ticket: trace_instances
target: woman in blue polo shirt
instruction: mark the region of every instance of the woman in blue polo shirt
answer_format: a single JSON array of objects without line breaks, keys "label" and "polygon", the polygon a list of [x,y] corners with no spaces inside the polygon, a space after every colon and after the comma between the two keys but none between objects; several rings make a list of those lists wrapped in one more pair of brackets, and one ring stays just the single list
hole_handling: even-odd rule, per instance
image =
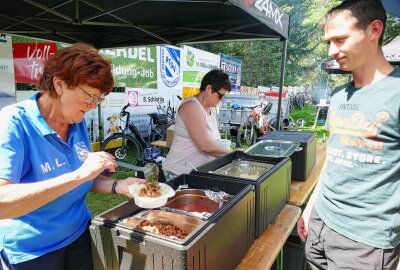
[{"label": "woman in blue polo shirt", "polygon": [[39,84],[41,91],[30,99],[4,108],[0,111],[0,151],[1,155],[0,170],[0,269],[33,269],[92,269],[92,265],[89,236],[87,228],[91,215],[85,204],[85,196],[89,190],[101,193],[118,193],[130,196],[127,187],[131,184],[142,180],[130,178],[117,182],[99,174],[105,170],[115,171],[116,164],[112,156],[104,152],[92,153],[88,139],[87,129],[83,118],[85,113],[96,108],[101,98],[112,91],[114,82],[109,61],[100,56],[97,50],[87,44],[77,44],[57,51],[47,62]]}]

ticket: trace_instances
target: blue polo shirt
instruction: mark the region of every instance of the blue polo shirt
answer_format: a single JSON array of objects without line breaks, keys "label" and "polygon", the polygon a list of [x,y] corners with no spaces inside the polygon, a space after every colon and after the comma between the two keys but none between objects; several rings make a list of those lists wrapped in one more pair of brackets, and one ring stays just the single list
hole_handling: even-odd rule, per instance
[{"label": "blue polo shirt", "polygon": [[[33,183],[53,178],[75,170],[80,167],[84,160],[84,152],[91,149],[87,134],[87,129],[84,121],[70,125],[68,137],[68,142],[63,142],[59,136],[48,126],[41,114],[36,101],[39,94],[35,94],[31,99],[3,108],[0,112],[1,123],[0,128],[0,178],[9,180],[17,184]],[[0,220],[0,250],[8,259],[11,264],[15,264],[33,259],[39,256],[66,246],[74,241],[86,230],[88,221],[92,215],[85,205],[85,196],[92,186],[91,180],[45,205],[21,217],[4,220]]]}]

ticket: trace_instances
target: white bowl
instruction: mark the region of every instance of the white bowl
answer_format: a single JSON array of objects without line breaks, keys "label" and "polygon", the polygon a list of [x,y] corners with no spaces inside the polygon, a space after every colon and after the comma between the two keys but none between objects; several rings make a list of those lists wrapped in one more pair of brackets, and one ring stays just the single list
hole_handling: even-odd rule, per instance
[{"label": "white bowl", "polygon": [[144,184],[134,184],[129,186],[128,188],[130,193],[134,196],[134,200],[136,205],[142,208],[151,209],[160,207],[166,204],[169,198],[175,195],[175,191],[168,185],[163,183],[159,183],[161,196],[155,198],[149,197],[143,197],[139,196],[140,192],[140,190],[146,185]]}]

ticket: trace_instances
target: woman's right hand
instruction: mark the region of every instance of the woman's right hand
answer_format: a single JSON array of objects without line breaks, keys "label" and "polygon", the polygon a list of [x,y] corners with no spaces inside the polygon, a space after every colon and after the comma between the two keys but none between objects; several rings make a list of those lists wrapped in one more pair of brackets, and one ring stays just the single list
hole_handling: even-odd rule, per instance
[{"label": "woman's right hand", "polygon": [[99,152],[92,152],[94,153],[88,152],[87,154],[87,158],[81,166],[76,172],[78,173],[80,179],[83,179],[87,181],[95,178],[102,172],[107,169],[111,172],[115,172],[115,168],[117,167],[114,156],[105,152],[101,151]]}]

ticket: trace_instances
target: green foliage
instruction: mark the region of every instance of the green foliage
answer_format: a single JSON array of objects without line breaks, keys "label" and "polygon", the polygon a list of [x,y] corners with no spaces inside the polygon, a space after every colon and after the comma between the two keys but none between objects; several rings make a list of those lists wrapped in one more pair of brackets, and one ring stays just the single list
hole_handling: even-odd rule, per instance
[{"label": "green foliage", "polygon": [[338,1],[314,0],[296,1],[298,0],[278,0],[277,3],[290,15],[291,23],[286,70],[285,85],[300,85],[308,87],[312,86],[318,78],[320,74],[320,63],[326,59],[327,46],[323,40],[323,32],[320,23],[327,11],[338,3]]},{"label": "green foliage", "polygon": [[327,140],[329,136],[329,132],[325,129],[324,125],[317,125],[315,129],[313,129],[313,126],[316,115],[317,109],[317,107],[313,105],[304,106],[304,108],[302,109],[296,109],[291,112],[290,111],[290,115],[293,119],[295,121],[301,118],[305,120],[305,126],[299,130],[306,131],[313,131],[317,133],[317,140],[322,141],[324,138],[324,133],[325,135],[325,139]]},{"label": "green foliage", "polygon": [[216,54],[223,53],[241,60],[243,60],[241,85],[257,87],[259,85],[266,86],[277,85],[279,84],[280,64],[281,59],[282,43],[278,41],[237,41],[235,42],[209,43],[205,44],[198,44],[190,45],[200,49],[205,50]]},{"label": "green foliage", "polygon": [[388,16],[386,28],[384,36],[383,44],[387,44],[400,34],[400,18],[394,16],[390,14],[388,14]]},{"label": "green foliage", "polygon": [[[34,38],[19,36],[12,35],[12,42],[15,43],[27,43],[44,42],[53,42],[55,41],[50,41],[42,39]],[[55,42],[58,49],[65,47],[61,45],[62,44],[58,42]]]}]

